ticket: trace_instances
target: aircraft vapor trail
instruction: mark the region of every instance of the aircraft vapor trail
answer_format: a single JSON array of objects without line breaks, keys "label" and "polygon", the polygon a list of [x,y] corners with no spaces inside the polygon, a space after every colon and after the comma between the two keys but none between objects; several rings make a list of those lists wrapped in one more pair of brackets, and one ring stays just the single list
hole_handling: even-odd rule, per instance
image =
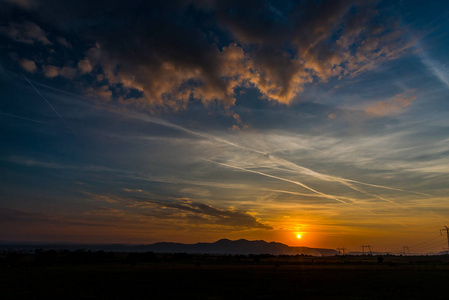
[{"label": "aircraft vapor trail", "polygon": [[432,196],[432,195],[424,193],[412,191],[408,191],[396,188],[389,187],[378,185],[361,182],[349,179],[344,179],[345,181],[355,183],[362,185],[374,187],[391,190],[403,192],[407,192],[420,195],[427,196]]},{"label": "aircraft vapor trail", "polygon": [[344,201],[339,198],[335,196],[326,194],[318,191],[298,181],[296,181],[277,176],[272,175],[257,171],[244,168],[223,163],[218,162],[204,158],[201,158],[204,160],[209,162],[227,167],[236,169],[241,170],[247,172],[256,174],[275,179],[287,182],[300,186],[326,198],[331,199],[332,199],[341,203],[355,207],[359,209],[367,211],[371,213],[373,213],[371,211],[367,210],[348,202]]},{"label": "aircraft vapor trail", "polygon": [[0,112],[0,115],[8,116],[14,118],[16,118],[24,120],[33,122],[43,124],[45,124],[45,122],[40,121],[27,118],[11,114],[4,113]]},{"label": "aircraft vapor trail", "polygon": [[[377,188],[410,193],[426,196],[433,196],[428,194],[418,192],[410,191],[379,185],[367,183],[335,176],[325,174],[317,172],[284,159],[277,157],[266,152],[240,145],[224,139],[198,131],[192,130],[186,128],[160,119],[154,118],[144,114],[129,111],[124,114],[122,110],[120,113],[130,117],[167,127],[193,135],[241,149],[266,156],[272,161],[284,166],[293,171],[308,175],[324,181],[338,182],[356,191],[361,191],[348,183],[353,183]],[[26,78],[24,74],[21,74],[61,119],[65,122],[68,127],[72,130],[66,121],[55,109],[36,87]],[[380,196],[372,195],[379,198]],[[389,202],[389,200],[382,199],[384,200]],[[274,169],[276,167],[270,167]]]},{"label": "aircraft vapor trail", "polygon": [[[269,155],[269,158],[281,165],[282,165],[288,168],[292,171],[296,171],[300,173],[309,175],[316,178],[326,181],[338,182],[347,186],[356,191],[361,191],[352,186],[347,183],[354,183],[374,187],[391,190],[403,192],[407,192],[426,196],[430,196],[432,195],[411,191],[406,191],[401,189],[388,187],[379,185],[371,184],[349,179],[344,178],[320,173],[304,167],[296,164],[287,160],[271,155]],[[272,166],[267,168],[273,168]]]},{"label": "aircraft vapor trail", "polygon": [[[411,193],[426,196],[431,196],[431,195],[418,192],[410,191],[379,185],[372,184],[325,174],[317,172],[284,159],[256,149],[243,146],[215,136],[193,130],[188,129],[178,125],[173,124],[169,122],[147,116],[142,114],[134,113],[130,113],[136,118],[149,122],[171,128],[210,140],[225,144],[251,152],[260,154],[268,157],[272,161],[289,168],[291,171],[295,171],[304,174],[326,181],[338,182],[347,186],[356,191],[361,191],[352,186],[347,183],[353,183],[384,189]],[[389,202],[391,201],[387,200],[385,201]]]},{"label": "aircraft vapor trail", "polygon": [[210,140],[225,144],[252,152],[264,155],[268,154],[265,152],[250,148],[240,145],[218,137],[201,132],[195,131],[196,130],[191,130],[181,126],[165,121],[155,118],[150,117],[146,115],[132,112],[130,112],[127,116],[131,115],[136,118],[142,120],[167,127],[184,132]]},{"label": "aircraft vapor trail", "polygon": [[[390,203],[398,206],[402,206],[401,205],[393,201],[374,194],[368,192],[360,188],[355,187],[354,185],[349,182],[348,183],[349,179],[348,181],[340,181],[338,182],[354,190],[359,192],[376,198]],[[275,167],[269,166],[262,166],[265,168],[277,170],[293,172],[294,173],[299,173],[293,170]]]},{"label": "aircraft vapor trail", "polygon": [[55,109],[47,99],[33,84],[23,73],[21,74],[24,78],[31,86],[41,97],[55,113],[64,123],[70,130],[71,131],[76,135],[74,131],[68,123],[66,119]]},{"label": "aircraft vapor trail", "polygon": [[57,111],[46,98],[32,83],[23,73],[22,75],[25,79],[31,86],[44,100],[50,107],[62,120],[66,122],[66,121]]},{"label": "aircraft vapor trail", "polygon": [[377,195],[367,192],[364,190],[360,188],[354,187],[351,183],[347,182],[342,182],[343,185],[345,185],[350,188],[354,190],[367,195],[372,196],[380,200],[382,200],[386,202],[390,203],[394,205],[402,207],[403,206],[393,201]]},{"label": "aircraft vapor trail", "polygon": [[316,197],[325,198],[324,196],[316,194],[311,194],[295,192],[283,190],[271,189],[261,189],[261,190],[269,192],[282,193],[296,195],[301,196],[312,197]]}]

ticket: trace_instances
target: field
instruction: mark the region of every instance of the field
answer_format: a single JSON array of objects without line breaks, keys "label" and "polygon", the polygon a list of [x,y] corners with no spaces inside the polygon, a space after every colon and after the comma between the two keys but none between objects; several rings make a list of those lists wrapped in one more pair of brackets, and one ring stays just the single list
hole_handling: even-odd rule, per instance
[{"label": "field", "polygon": [[37,260],[35,256],[26,256],[12,258],[3,256],[0,272],[0,288],[3,299],[448,299],[449,291],[449,256],[430,257],[404,257],[386,256],[381,259],[369,256],[320,258],[312,257],[234,256],[155,255],[135,254],[115,254],[106,260],[63,260],[60,253],[55,259]]}]

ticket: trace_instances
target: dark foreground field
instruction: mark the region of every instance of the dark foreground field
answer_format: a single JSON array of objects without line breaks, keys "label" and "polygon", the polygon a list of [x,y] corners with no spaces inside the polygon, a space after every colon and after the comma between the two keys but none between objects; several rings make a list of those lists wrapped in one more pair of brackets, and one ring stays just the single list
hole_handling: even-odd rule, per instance
[{"label": "dark foreground field", "polygon": [[380,263],[376,257],[290,258],[268,258],[248,257],[232,258],[191,257],[187,256],[180,259],[161,259],[150,262],[133,259],[112,262],[64,263],[45,263],[37,264],[32,261],[14,265],[3,264],[0,270],[0,288],[2,299],[449,299],[449,263],[443,257],[433,258],[385,257]]}]

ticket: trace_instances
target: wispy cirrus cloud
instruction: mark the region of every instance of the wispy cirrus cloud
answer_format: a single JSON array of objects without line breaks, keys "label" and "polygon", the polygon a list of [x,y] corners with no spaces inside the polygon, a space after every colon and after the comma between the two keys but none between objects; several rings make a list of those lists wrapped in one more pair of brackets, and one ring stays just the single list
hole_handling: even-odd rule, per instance
[{"label": "wispy cirrus cloud", "polygon": [[419,53],[421,60],[424,64],[448,89],[449,87],[449,70],[448,66],[443,63],[436,60],[430,57],[425,51],[421,49]]}]

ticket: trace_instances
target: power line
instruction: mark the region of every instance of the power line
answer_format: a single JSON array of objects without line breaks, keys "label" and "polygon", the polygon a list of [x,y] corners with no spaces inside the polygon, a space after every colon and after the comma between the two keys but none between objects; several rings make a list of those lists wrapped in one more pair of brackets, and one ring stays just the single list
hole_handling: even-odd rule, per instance
[{"label": "power line", "polygon": [[436,245],[445,244],[445,241],[441,240],[437,241],[435,241],[431,243],[426,245],[421,245],[423,246],[412,248],[415,249],[423,249],[431,247],[434,247]]},{"label": "power line", "polygon": [[[429,245],[416,249],[416,251],[420,251],[420,252],[429,250],[430,249],[434,249],[436,248],[445,246],[445,241],[440,241],[440,242],[435,244],[435,243],[431,245]],[[414,248],[413,250],[415,250]]]},{"label": "power line", "polygon": [[427,244],[426,243],[440,238],[441,236],[442,235],[438,236],[437,236],[433,238],[423,242],[421,242],[417,244],[410,246],[413,248],[419,246],[423,244]]}]

